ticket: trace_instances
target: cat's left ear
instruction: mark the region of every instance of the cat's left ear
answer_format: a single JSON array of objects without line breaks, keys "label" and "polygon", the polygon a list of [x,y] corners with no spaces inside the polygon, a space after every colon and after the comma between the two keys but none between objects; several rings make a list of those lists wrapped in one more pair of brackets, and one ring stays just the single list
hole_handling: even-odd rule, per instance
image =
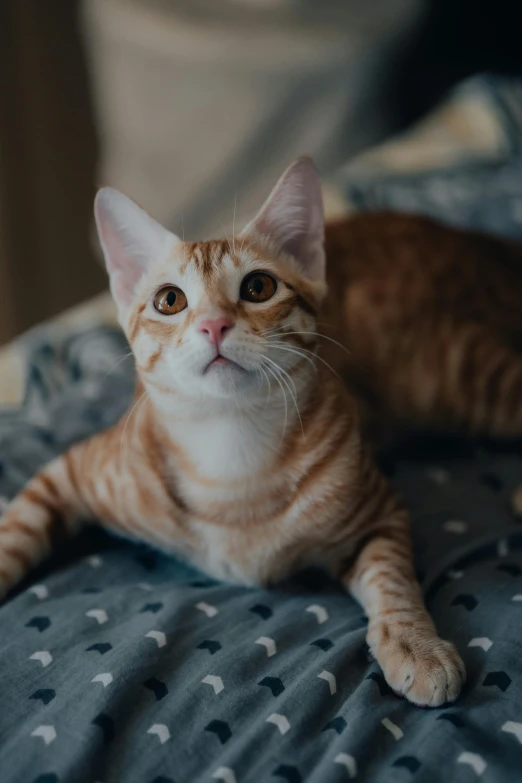
[{"label": "cat's left ear", "polygon": [[95,199],[94,212],[99,237],[110,279],[111,290],[117,305],[125,307],[131,304],[136,287],[143,275],[150,267],[167,258],[173,246],[180,241],[176,236],[164,228],[132,200],[115,189],[106,187],[98,191]]},{"label": "cat's left ear", "polygon": [[304,157],[299,159],[286,170],[277,183],[255,219],[248,224],[242,233],[257,236],[268,241],[278,252],[283,252],[293,257],[297,262],[303,275],[314,282],[324,281],[325,275],[324,226],[324,213],[320,178],[311,158]]}]

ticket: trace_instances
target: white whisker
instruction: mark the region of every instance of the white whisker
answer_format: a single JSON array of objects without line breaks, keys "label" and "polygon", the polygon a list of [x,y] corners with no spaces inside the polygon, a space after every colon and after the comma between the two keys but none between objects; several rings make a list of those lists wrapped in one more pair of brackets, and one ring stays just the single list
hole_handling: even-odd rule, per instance
[{"label": "white whisker", "polygon": [[[297,390],[294,382],[290,375],[274,361],[268,357],[265,356],[264,359],[272,363],[277,370],[281,373],[281,379],[286,385],[294,403],[302,431],[303,438],[305,438],[304,428],[303,425],[302,420],[296,398],[297,394]],[[295,395],[292,391],[288,382],[286,381],[285,376],[291,381],[294,389]]]},{"label": "white whisker", "polygon": [[149,400],[147,391],[145,391],[139,398],[132,408],[125,422],[120,441],[120,457],[121,459],[122,452],[125,433],[130,420],[133,414],[137,409],[140,404],[146,396]]},{"label": "white whisker", "polygon": [[106,379],[116,368],[118,366],[126,359],[133,355],[133,354],[132,350],[122,356],[118,358],[118,359],[110,368],[104,375],[102,378],[102,381]]},{"label": "white whisker", "polygon": [[232,231],[232,235],[233,249],[234,255],[236,255],[235,242],[235,221],[236,217],[237,195],[237,189],[235,192],[234,201],[233,220]]},{"label": "white whisker", "polygon": [[289,332],[285,331],[280,331],[279,333],[275,333],[271,330],[267,330],[261,333],[263,335],[261,336],[278,337],[296,335],[308,335],[323,339],[328,341],[340,348],[348,355],[351,355],[347,348],[337,341],[327,336],[317,332],[307,331],[293,331]]},{"label": "white whisker", "polygon": [[[305,352],[309,354],[321,362],[343,383],[344,383],[343,379],[339,376],[337,372],[320,356],[318,354],[301,347],[300,350]],[[275,343],[268,343],[278,350],[291,350],[287,348],[279,345]]]},{"label": "white whisker", "polygon": [[[282,391],[285,405],[285,417],[283,431],[281,439],[281,443],[283,442],[286,432],[287,425],[288,421],[288,408],[286,395],[285,390],[278,376],[274,372],[270,366],[267,366],[267,370],[275,379],[279,385]],[[267,359],[264,356],[263,359]]]},{"label": "white whisker", "polygon": [[[314,370],[317,371],[317,368],[314,362],[310,357],[305,355],[302,351],[296,348],[290,348],[285,344],[268,340],[267,343],[270,347],[272,347],[286,351],[296,355],[310,363]],[[312,354],[315,356],[317,354]]]}]

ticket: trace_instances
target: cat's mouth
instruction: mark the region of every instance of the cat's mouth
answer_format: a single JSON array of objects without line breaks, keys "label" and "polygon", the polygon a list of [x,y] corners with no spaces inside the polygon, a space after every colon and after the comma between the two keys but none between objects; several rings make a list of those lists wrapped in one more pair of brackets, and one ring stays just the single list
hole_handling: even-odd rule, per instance
[{"label": "cat's mouth", "polygon": [[207,364],[204,370],[203,375],[210,371],[214,369],[221,368],[228,368],[228,367],[240,370],[244,370],[241,366],[235,362],[219,353]]}]

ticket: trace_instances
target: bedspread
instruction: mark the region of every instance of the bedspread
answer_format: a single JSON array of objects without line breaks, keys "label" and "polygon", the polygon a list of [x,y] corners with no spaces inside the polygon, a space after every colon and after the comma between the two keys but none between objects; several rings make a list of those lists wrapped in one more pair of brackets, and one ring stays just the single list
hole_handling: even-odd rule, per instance
[{"label": "bedspread", "polygon": [[[418,442],[388,456],[383,465],[411,509],[418,573],[440,634],[455,642],[468,668],[468,681],[458,702],[432,710],[420,710],[392,695],[376,663],[369,660],[365,643],[366,620],[359,606],[323,574],[309,571],[269,592],[221,584],[163,554],[90,529],[22,585],[0,609],[0,783],[266,783],[342,783],[353,780],[381,783],[436,783],[440,781],[506,783],[522,779],[522,526],[511,510],[511,494],[522,480],[522,446],[442,440]],[[464,86],[445,116],[446,137],[479,112],[490,119],[488,140],[467,146],[467,165],[450,157],[451,144],[439,145],[439,160],[420,174],[423,139],[436,151],[429,123],[389,152],[385,173],[380,152],[342,171],[335,185],[338,202],[353,208],[393,207],[427,212],[457,223],[521,237],[522,209],[518,84],[484,78]],[[102,316],[34,332],[20,343],[27,369],[22,404],[0,412],[0,496],[5,503],[43,463],[75,441],[111,424],[125,409],[132,392],[134,372],[127,345],[104,300]],[[406,171],[404,148],[416,151],[416,174]]]}]

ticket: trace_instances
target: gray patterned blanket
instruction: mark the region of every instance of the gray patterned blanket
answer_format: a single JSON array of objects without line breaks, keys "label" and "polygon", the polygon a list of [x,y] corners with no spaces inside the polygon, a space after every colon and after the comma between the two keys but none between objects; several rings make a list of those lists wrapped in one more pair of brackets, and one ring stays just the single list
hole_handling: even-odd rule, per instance
[{"label": "gray patterned blanket", "polygon": [[[455,641],[468,667],[468,681],[458,703],[433,710],[420,710],[392,695],[376,664],[368,659],[365,641],[366,620],[359,606],[320,573],[308,572],[270,592],[220,584],[157,551],[112,538],[93,528],[34,575],[0,609],[0,783],[242,783],[344,783],[351,780],[384,783],[436,783],[440,781],[508,783],[522,779],[522,526],[511,513],[510,495],[522,479],[522,446],[446,441],[416,443],[388,456],[383,465],[403,494],[412,512],[417,563],[428,604],[442,635]],[[133,371],[123,336],[117,330],[95,328],[85,333],[57,339],[40,334],[32,344],[25,402],[20,409],[0,412],[0,496],[10,498],[40,465],[72,442],[110,424],[124,411],[132,390]],[[522,201],[522,182],[516,164],[508,196]],[[520,212],[505,209],[502,232],[513,233]]]}]

